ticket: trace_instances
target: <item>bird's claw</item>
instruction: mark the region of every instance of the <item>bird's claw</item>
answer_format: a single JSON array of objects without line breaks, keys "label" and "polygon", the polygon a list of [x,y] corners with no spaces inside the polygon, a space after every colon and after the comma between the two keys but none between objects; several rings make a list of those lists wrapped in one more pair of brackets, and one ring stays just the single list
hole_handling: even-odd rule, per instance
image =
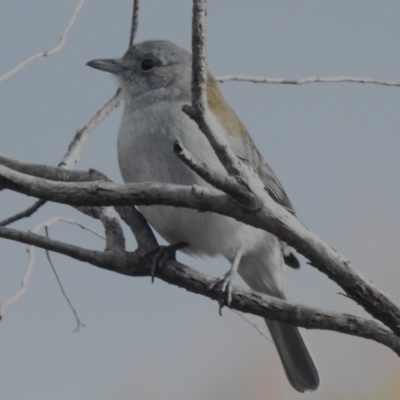
[{"label": "bird's claw", "polygon": [[160,246],[156,249],[156,253],[153,259],[151,270],[151,282],[154,283],[155,274],[157,269],[163,268],[168,260],[175,260],[176,251],[188,246],[188,244],[183,242],[178,243],[167,246]]},{"label": "bird's claw", "polygon": [[235,275],[234,271],[229,270],[226,274],[222,277],[217,278],[210,286],[209,284],[208,290],[219,290],[220,294],[218,301],[219,307],[219,313],[222,317],[222,309],[225,305],[230,307],[232,299],[232,295],[233,281]]}]

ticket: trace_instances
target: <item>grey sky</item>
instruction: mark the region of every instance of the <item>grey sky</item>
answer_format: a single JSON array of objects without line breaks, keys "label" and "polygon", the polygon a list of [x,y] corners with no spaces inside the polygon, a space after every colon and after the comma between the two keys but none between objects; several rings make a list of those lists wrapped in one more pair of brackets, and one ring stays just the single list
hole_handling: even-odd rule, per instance
[{"label": "grey sky", "polygon": [[[201,399],[250,399],[293,400],[306,397],[294,392],[287,382],[273,345],[228,309],[219,317],[216,303],[157,281],[152,286],[149,279],[130,279],[55,255],[55,261],[67,291],[87,327],[74,334],[74,321],[42,252],[38,250],[35,270],[26,296],[8,311],[1,324],[0,375],[2,398],[9,400],[126,399],[172,400]],[[399,110],[400,88],[355,84],[311,84],[303,86],[226,83],[221,86],[226,97],[249,130],[260,149],[281,180],[304,223],[352,260],[359,270],[399,301],[400,212],[399,155]],[[274,1],[210,1],[208,16],[208,64],[215,75],[234,73],[290,78],[314,75],[345,75],[400,80],[400,54],[398,50],[400,2],[390,1]],[[60,54],[36,61],[0,86],[0,141],[2,153],[32,162],[58,164],[74,134],[117,89],[114,78],[84,66],[89,59],[122,56],[128,42],[132,1],[87,0]],[[389,392],[400,371],[398,358],[385,348],[374,343],[329,332],[311,331],[305,333],[321,373],[322,387],[312,398],[316,400],[345,399],[395,399]],[[34,52],[54,47],[78,0],[51,1],[37,0],[28,2],[6,1],[0,2],[0,75]],[[142,0],[138,39],[168,39],[190,49],[191,1]],[[300,271],[287,271],[288,297],[294,301],[364,315],[363,311],[338,293],[340,289],[304,263]],[[91,135],[78,168],[95,167],[117,181],[121,181],[116,160],[116,134],[122,109],[118,109]],[[0,301],[4,301],[17,289],[27,262],[26,246],[1,240]],[[76,228],[60,225],[50,231],[55,238],[101,249],[102,242]],[[81,215],[66,207],[51,204],[29,220],[14,225],[28,230],[58,212],[81,219]],[[1,219],[32,203],[33,199],[2,192],[0,197]],[[219,276],[229,267],[225,261],[217,259],[196,259],[180,256],[187,264]],[[252,318],[264,330],[263,320]],[[85,219],[88,224],[100,228],[93,220]]]}]

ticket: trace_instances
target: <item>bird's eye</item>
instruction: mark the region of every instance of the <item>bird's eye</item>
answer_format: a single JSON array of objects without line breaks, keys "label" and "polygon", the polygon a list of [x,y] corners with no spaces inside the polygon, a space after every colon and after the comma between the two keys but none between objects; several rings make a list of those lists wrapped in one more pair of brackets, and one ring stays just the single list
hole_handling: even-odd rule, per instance
[{"label": "bird's eye", "polygon": [[152,69],[155,65],[155,62],[153,60],[149,59],[146,59],[142,61],[141,65],[141,69],[144,71],[148,71]]}]

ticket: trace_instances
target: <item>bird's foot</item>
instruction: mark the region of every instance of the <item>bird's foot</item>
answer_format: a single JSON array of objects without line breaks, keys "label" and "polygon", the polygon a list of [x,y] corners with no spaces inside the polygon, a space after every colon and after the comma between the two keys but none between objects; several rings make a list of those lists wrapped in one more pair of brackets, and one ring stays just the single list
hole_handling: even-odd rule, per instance
[{"label": "bird's foot", "polygon": [[184,248],[188,246],[188,244],[184,242],[180,242],[171,245],[165,246],[159,246],[155,251],[156,253],[153,260],[151,271],[151,282],[154,283],[155,274],[157,269],[163,268],[168,260],[175,260],[176,251]]},{"label": "bird's foot", "polygon": [[225,305],[230,307],[232,296],[233,281],[236,273],[236,270],[231,269],[222,277],[217,278],[208,288],[208,290],[219,290],[220,293],[218,301],[219,307],[219,313],[222,317],[222,309]]}]

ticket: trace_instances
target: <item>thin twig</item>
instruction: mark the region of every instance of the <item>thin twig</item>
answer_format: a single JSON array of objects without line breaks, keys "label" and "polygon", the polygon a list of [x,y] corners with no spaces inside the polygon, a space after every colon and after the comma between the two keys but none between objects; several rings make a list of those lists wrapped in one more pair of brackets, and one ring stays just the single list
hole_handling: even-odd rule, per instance
[{"label": "thin twig", "polygon": [[132,18],[130,34],[129,44],[129,48],[133,46],[135,39],[138,27],[139,7],[139,0],[133,0],[133,7]]},{"label": "thin twig", "polygon": [[243,194],[242,198],[246,196],[247,191],[259,196],[266,196],[265,186],[261,181],[259,177],[247,163],[243,163],[236,155],[230,147],[226,137],[215,132],[211,129],[208,120],[208,110],[206,106],[207,101],[206,94],[206,85],[212,84],[215,78],[210,74],[207,73],[206,60],[206,0],[193,0],[192,37],[192,81],[191,85],[192,101],[192,106],[184,105],[181,110],[195,121],[201,131],[206,137],[218,158],[229,175],[234,177],[242,189]]},{"label": "thin twig", "polygon": [[[53,262],[51,258],[49,250],[45,250],[46,256],[55,276],[61,290],[62,294],[66,300],[75,317],[77,324],[75,331],[79,330],[81,326],[85,328],[85,325],[79,316],[64,288],[60,278]],[[49,227],[45,226],[45,231],[46,237],[50,238],[49,237],[48,228]]]},{"label": "thin twig", "polygon": [[[4,303],[0,307],[0,318],[4,318],[3,317],[8,307],[21,299],[27,291],[29,282],[30,280],[35,263],[35,246],[30,245],[28,250],[29,258],[28,264],[21,282],[21,286],[19,290]],[[32,233],[36,234],[41,230],[57,222],[59,217],[55,216],[46,221],[40,223],[33,229]]]},{"label": "thin twig", "polygon": [[[29,281],[35,264],[35,248],[32,244],[28,249],[29,255],[29,262],[21,283],[21,288],[0,307],[0,319],[2,317],[9,306],[21,299],[27,290]],[[46,221],[40,223],[33,229],[32,233],[37,233],[44,229],[48,238],[47,231],[49,226],[59,222],[62,222],[75,225],[94,234],[95,235],[105,240],[106,236],[86,225],[72,219],[62,217],[60,213]],[[78,317],[62,287],[62,283],[60,282],[56,272],[54,271],[61,287],[61,289],[76,317],[78,321],[78,329],[80,325],[85,326]],[[133,249],[128,247],[126,249],[133,252]],[[51,260],[48,261],[52,264]],[[49,255],[45,255],[49,258]]]},{"label": "thin twig", "polygon": [[[80,227],[82,229],[87,231],[104,240],[106,239],[106,236],[100,232],[78,221],[71,219],[63,217],[60,214],[59,222],[62,222]],[[129,246],[125,246],[126,250],[131,251],[135,250]]]},{"label": "thin twig", "polygon": [[[114,96],[100,109],[96,113],[83,128],[77,131],[69,146],[67,151],[63,158],[59,164],[60,167],[68,169],[72,169],[79,160],[84,145],[89,135],[113,110],[119,106],[122,100],[122,95],[121,90],[119,87]],[[0,222],[0,226],[5,226],[22,219],[30,216],[46,203],[45,201],[41,200],[36,202],[25,210],[5,219]],[[71,20],[66,29],[65,29],[61,38],[61,47],[64,45],[68,32],[75,20],[85,0],[81,0],[77,7]],[[132,22],[131,35],[133,41],[136,32],[138,24],[138,16],[139,0],[134,0],[134,6]],[[52,49],[47,55],[55,54]]]},{"label": "thin twig", "polygon": [[[69,146],[67,151],[59,165],[59,167],[66,169],[72,169],[79,159],[84,145],[92,131],[121,103],[122,97],[121,91],[119,88],[114,96],[100,109],[96,113],[82,129],[78,130]],[[24,218],[31,216],[35,212],[43,205],[47,202],[43,200],[39,200],[25,210],[5,219],[0,222],[0,226],[5,226]]]},{"label": "thin twig", "polygon": [[241,318],[247,323],[255,329],[259,334],[267,339],[272,342],[272,340],[270,336],[269,336],[255,324],[248,319],[244,314],[236,310],[232,309],[231,310],[232,312],[237,315]]},{"label": "thin twig", "polygon": [[[28,265],[24,274],[21,284],[21,288],[4,303],[0,307],[0,319],[3,317],[7,308],[22,298],[26,293],[35,262],[35,245],[31,244],[28,249],[29,257]],[[47,238],[50,239],[48,235],[48,227],[58,222],[62,222],[78,226],[88,231],[105,240],[106,236],[95,230],[77,221],[62,217],[59,213],[57,215],[45,221],[38,224],[32,231],[33,234],[37,234],[43,229],[45,230]],[[85,326],[79,318],[63,288],[62,289],[62,284],[58,276],[50,257],[47,253],[50,250],[57,251],[57,248],[47,248],[39,246],[46,250],[46,254],[53,269],[57,279],[59,282],[63,295],[67,300],[77,319],[79,329],[79,325]],[[78,249],[78,247],[70,246],[68,247]],[[127,250],[132,251],[132,248],[126,248]],[[97,252],[92,252],[93,256]],[[69,246],[64,246],[65,248]]]},{"label": "thin twig", "polygon": [[192,28],[192,84],[191,82],[192,106],[197,113],[204,115],[205,110],[206,98],[205,90],[207,79],[206,48],[206,24],[207,2],[206,0],[194,0],[193,3]]},{"label": "thin twig", "polygon": [[29,217],[45,204],[47,202],[44,200],[37,200],[35,203],[23,211],[1,221],[0,222],[0,226],[6,226],[21,219]]},{"label": "thin twig", "polygon": [[[89,135],[100,122],[114,109],[121,103],[122,98],[121,89],[119,88],[116,93],[91,119],[82,129],[78,131],[69,146],[67,151],[59,165],[59,167],[66,169],[72,169],[79,159],[83,147]],[[100,219],[105,229],[106,249],[117,250],[124,250],[125,246],[125,240],[122,229],[116,216],[114,210],[102,207],[97,209],[84,207],[79,210],[93,217]],[[30,62],[39,57],[51,55],[61,50],[65,43],[67,34],[75,21],[78,14],[85,0],[81,0],[74,12],[73,16],[68,25],[62,34],[60,44],[50,51],[36,54],[24,63],[21,64],[7,74],[3,76],[3,80],[14,74]],[[20,299],[26,292],[35,261],[34,254],[34,247],[30,246],[29,251],[31,256],[26,272],[23,279],[21,289],[4,304],[0,309],[0,318],[9,306]],[[40,208],[46,201],[41,199],[27,209],[1,222],[4,226],[23,218],[28,217]],[[60,280],[52,262],[50,255],[47,248],[46,254],[50,264],[52,267],[62,291],[76,318],[78,323],[77,330],[80,325],[84,326],[77,314],[63,288]],[[139,0],[134,0],[134,6],[131,33],[131,41],[133,43],[138,24],[138,16]],[[42,228],[44,224],[38,224],[38,229]],[[48,229],[45,225],[46,234],[48,237]],[[51,219],[51,223],[54,223],[55,219]]]},{"label": "thin twig", "polygon": [[271,78],[259,76],[252,76],[231,74],[217,77],[216,78],[219,82],[238,81],[257,83],[278,84],[284,84],[301,85],[311,83],[345,83],[343,82],[358,83],[377,84],[379,85],[400,87],[400,81],[385,80],[372,78],[352,77],[346,76],[326,77],[314,76],[298,79]]},{"label": "thin twig", "polygon": [[82,149],[90,134],[112,111],[119,106],[122,100],[122,96],[121,89],[118,89],[114,95],[104,106],[100,108],[84,127],[77,131],[72,141],[69,146],[67,151],[62,160],[58,166],[66,169],[72,169],[77,162],[79,161]]},{"label": "thin twig", "polygon": [[34,254],[35,246],[29,246],[28,252],[29,258],[28,264],[23,277],[21,281],[21,286],[19,290],[4,303],[0,307],[0,320],[4,317],[6,310],[13,304],[21,299],[27,291],[29,282],[32,274],[33,269],[35,262],[35,252]]},{"label": "thin twig", "polygon": [[207,138],[214,151],[229,175],[236,175],[239,171],[237,166],[238,160],[229,147],[224,138],[215,136],[208,125],[205,119],[207,98],[206,97],[207,72],[206,55],[206,0],[193,0],[192,35],[192,75],[191,88],[192,104],[183,106],[182,110],[198,124],[199,128]]},{"label": "thin twig", "polygon": [[86,0],[80,0],[74,11],[72,16],[66,27],[61,35],[59,44],[50,50],[39,52],[31,56],[27,59],[13,68],[9,71],[1,76],[0,77],[0,82],[4,81],[18,72],[26,66],[38,58],[50,56],[58,52],[62,49],[65,44],[67,36],[79,13],[85,1]]},{"label": "thin twig", "polygon": [[174,153],[192,170],[199,176],[214,187],[228,194],[241,204],[247,208],[255,209],[255,208],[259,207],[256,197],[252,195],[252,193],[242,188],[234,177],[223,175],[209,168],[207,164],[196,159],[182,144],[177,138],[173,144]]},{"label": "thin twig", "polygon": [[[0,77],[0,82],[4,81],[22,69],[27,65],[35,60],[35,59],[43,57],[50,56],[60,51],[63,47],[65,45],[67,36],[77,17],[85,1],[86,0],[80,0],[72,15],[71,19],[62,33],[59,44],[52,49],[47,51],[43,51],[35,54],[30,57],[26,60],[15,67]],[[29,217],[44,205],[47,201],[39,200],[32,205],[26,209],[12,216],[7,218],[0,222],[0,226],[6,226],[21,219]]]},{"label": "thin twig", "polygon": [[96,236],[104,240],[105,240],[105,235],[98,231],[78,221],[71,219],[70,219],[63,217],[60,216],[59,221],[62,222],[80,227],[81,229],[86,230]]}]

